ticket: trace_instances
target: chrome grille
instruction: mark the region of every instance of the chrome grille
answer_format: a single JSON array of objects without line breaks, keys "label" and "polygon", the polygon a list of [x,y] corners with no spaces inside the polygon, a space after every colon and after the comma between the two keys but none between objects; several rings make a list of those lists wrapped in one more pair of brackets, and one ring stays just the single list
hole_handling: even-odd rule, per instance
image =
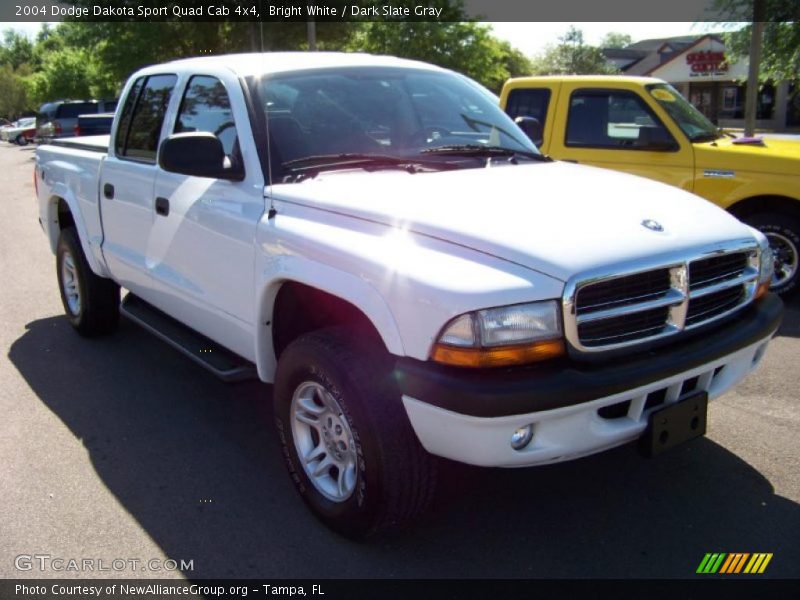
[{"label": "chrome grille", "polygon": [[748,240],[687,256],[668,257],[662,264],[636,265],[631,268],[621,267],[617,273],[606,271],[575,278],[568,283],[564,298],[565,334],[572,347],[585,352],[596,352],[630,346],[676,334],[705,324],[728,315],[752,300],[756,291],[759,269],[758,246]]}]

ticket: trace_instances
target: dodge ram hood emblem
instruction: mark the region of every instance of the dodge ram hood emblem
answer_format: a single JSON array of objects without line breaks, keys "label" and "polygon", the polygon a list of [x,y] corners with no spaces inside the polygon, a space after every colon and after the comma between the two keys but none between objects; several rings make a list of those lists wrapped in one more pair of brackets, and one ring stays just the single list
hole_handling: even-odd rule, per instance
[{"label": "dodge ram hood emblem", "polygon": [[640,223],[646,228],[656,232],[663,232],[664,229],[662,225],[656,221],[651,219],[645,219]]}]

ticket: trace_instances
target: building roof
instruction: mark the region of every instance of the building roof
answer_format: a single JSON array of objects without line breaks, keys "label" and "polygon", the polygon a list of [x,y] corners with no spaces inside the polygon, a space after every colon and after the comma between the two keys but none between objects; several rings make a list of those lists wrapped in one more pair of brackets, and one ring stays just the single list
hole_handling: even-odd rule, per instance
[{"label": "building roof", "polygon": [[[701,40],[712,37],[722,41],[719,33],[706,33],[702,34],[642,40],[631,44],[622,49],[610,48],[601,50],[604,56],[618,65],[626,75],[647,75],[688,48],[694,45]],[[628,60],[628,64],[621,64],[621,60]]]}]

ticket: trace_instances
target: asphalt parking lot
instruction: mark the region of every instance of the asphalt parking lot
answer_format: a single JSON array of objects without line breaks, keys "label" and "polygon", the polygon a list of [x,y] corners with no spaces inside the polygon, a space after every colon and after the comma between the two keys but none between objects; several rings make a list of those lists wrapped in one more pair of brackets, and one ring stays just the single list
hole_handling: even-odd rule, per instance
[{"label": "asphalt parking lot", "polygon": [[[680,578],[692,576],[705,552],[774,552],[764,577],[800,578],[800,304],[789,305],[785,321],[758,372],[710,407],[708,435],[651,461],[643,459],[629,446],[571,463],[528,470],[483,470],[448,464],[435,508],[418,526],[399,538],[356,545],[324,529],[300,503],[285,473],[270,420],[270,387],[255,383],[227,385],[127,321],[109,338],[88,341],[75,335],[62,315],[52,255],[38,224],[31,173],[34,147],[20,148],[0,144],[0,168],[4,183],[0,251],[0,490],[0,577],[118,576],[159,577],[411,578],[450,577]],[[16,570],[15,557],[35,554],[72,559],[190,560],[192,570],[64,573]]]}]

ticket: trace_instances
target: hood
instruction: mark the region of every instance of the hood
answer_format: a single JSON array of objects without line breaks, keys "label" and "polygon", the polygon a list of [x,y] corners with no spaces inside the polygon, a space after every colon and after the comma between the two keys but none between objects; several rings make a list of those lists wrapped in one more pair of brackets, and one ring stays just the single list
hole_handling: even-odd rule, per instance
[{"label": "hood", "polygon": [[[300,183],[273,185],[272,194],[279,213],[282,200],[396,227],[463,246],[545,273],[564,281],[578,272],[606,265],[727,240],[753,237],[750,229],[724,211],[698,197],[665,184],[614,171],[559,162],[413,174],[402,171],[367,172],[360,170],[328,172]],[[641,222],[654,219],[664,228],[662,232],[651,231]]]},{"label": "hood", "polygon": [[763,137],[763,144],[736,144],[734,139],[724,138],[711,142],[694,144],[697,169],[720,169],[724,170],[758,172],[767,174],[800,175],[800,140],[772,138],[767,135]]}]

